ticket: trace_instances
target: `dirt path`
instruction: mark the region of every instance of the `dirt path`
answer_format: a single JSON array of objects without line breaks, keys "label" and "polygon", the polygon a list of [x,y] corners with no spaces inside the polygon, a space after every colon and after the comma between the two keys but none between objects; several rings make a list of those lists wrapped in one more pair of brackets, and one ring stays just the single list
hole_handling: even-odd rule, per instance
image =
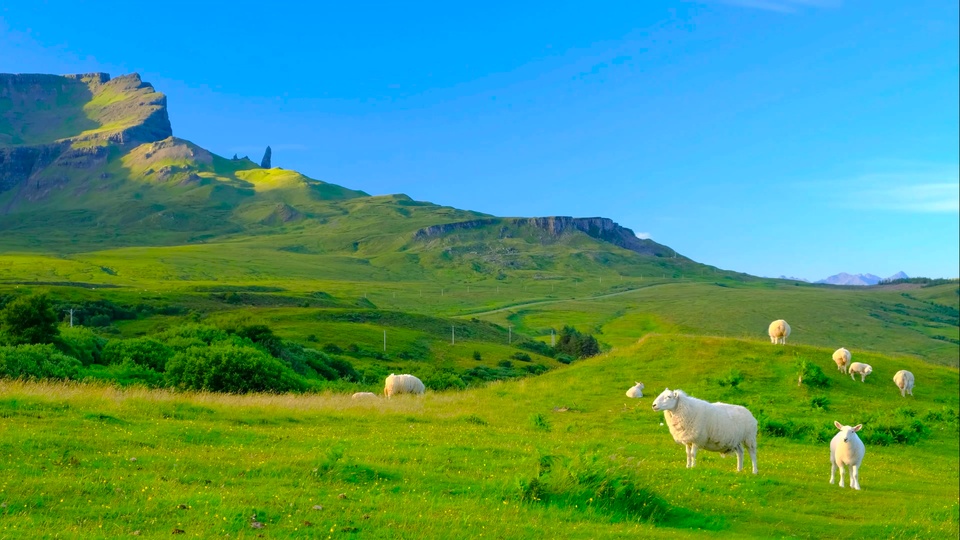
[{"label": "dirt path", "polygon": [[501,308],[479,312],[473,312],[455,316],[457,317],[474,317],[481,316],[538,305],[544,305],[564,302],[587,301],[600,299],[623,295],[632,293],[652,287],[664,285],[668,285],[670,283],[657,283],[617,292],[580,298],[570,298],[550,300],[541,300],[515,304]]}]

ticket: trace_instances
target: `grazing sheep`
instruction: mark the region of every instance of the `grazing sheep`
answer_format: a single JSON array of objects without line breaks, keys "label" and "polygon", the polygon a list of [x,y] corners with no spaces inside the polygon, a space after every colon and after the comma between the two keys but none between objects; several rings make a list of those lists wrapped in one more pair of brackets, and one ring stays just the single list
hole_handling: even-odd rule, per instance
[{"label": "grazing sheep", "polygon": [[862,423],[852,427],[843,425],[835,421],[835,427],[841,431],[832,438],[830,445],[831,474],[830,483],[834,484],[834,475],[837,467],[840,471],[839,487],[844,488],[844,474],[845,466],[850,466],[850,487],[856,490],[860,490],[859,477],[859,469],[865,453],[865,446],[856,433],[862,429]]},{"label": "grazing sheep", "polygon": [[836,364],[840,372],[846,374],[851,359],[851,355],[850,351],[844,348],[839,348],[833,353],[832,358]]},{"label": "grazing sheep", "polygon": [[855,380],[855,374],[861,374],[861,382],[865,382],[865,376],[872,374],[872,366],[859,362],[855,362],[850,364],[848,370],[852,380]]},{"label": "grazing sheep", "polygon": [[791,330],[790,325],[782,318],[771,323],[768,328],[768,333],[771,339],[771,343],[776,344],[785,344],[787,336],[789,337]]},{"label": "grazing sheep", "polygon": [[375,398],[379,397],[374,393],[370,392],[356,392],[358,393],[354,393],[351,397],[353,399],[358,399]]},{"label": "grazing sheep", "polygon": [[737,471],[743,470],[744,449],[748,449],[752,462],[753,473],[757,475],[757,421],[749,410],[741,406],[722,403],[710,403],[690,396],[681,390],[672,391],[666,388],[654,401],[652,406],[654,411],[662,411],[671,434],[676,442],[686,447],[687,461],[687,469],[695,466],[696,453],[699,448],[720,453],[725,456],[728,452],[735,452],[737,456]]},{"label": "grazing sheep", "polygon": [[908,393],[912,396],[912,392],[914,385],[915,377],[910,371],[900,370],[894,375],[893,380],[901,392],[902,398]]},{"label": "grazing sheep", "polygon": [[425,387],[421,380],[414,376],[409,374],[399,374],[401,375],[390,374],[385,381],[384,395],[389,398],[394,395],[407,393],[414,394],[424,394]]},{"label": "grazing sheep", "polygon": [[644,384],[641,382],[636,382],[635,386],[632,387],[626,391],[626,396],[630,398],[643,398],[642,390],[644,389]]}]

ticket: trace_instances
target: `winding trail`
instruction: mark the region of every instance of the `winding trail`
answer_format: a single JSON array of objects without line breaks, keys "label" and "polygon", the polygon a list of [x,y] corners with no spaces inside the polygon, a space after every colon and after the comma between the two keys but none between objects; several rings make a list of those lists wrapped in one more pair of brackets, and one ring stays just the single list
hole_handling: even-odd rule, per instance
[{"label": "winding trail", "polygon": [[552,304],[564,302],[571,302],[588,301],[618,296],[632,293],[653,287],[658,286],[674,284],[676,282],[663,282],[661,283],[654,283],[623,291],[599,295],[580,298],[570,298],[547,300],[540,300],[521,303],[486,311],[466,313],[454,316],[457,318],[483,316],[516,309],[520,309],[531,306]]}]

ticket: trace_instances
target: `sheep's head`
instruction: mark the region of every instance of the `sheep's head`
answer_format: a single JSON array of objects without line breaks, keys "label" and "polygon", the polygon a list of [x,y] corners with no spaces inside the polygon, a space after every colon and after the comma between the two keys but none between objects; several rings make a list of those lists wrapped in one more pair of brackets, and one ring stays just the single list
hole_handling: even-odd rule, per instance
[{"label": "sheep's head", "polygon": [[836,421],[834,423],[836,428],[843,434],[843,442],[847,442],[850,438],[851,434],[858,432],[862,429],[862,423],[855,426],[847,426],[843,425]]},{"label": "sheep's head", "polygon": [[863,369],[863,373],[866,375],[868,375],[872,373],[872,366],[868,365],[865,365]]},{"label": "sheep's head", "polygon": [[653,402],[652,407],[654,411],[659,412],[659,411],[672,410],[676,408],[679,398],[679,391],[672,391],[669,389],[665,389]]}]

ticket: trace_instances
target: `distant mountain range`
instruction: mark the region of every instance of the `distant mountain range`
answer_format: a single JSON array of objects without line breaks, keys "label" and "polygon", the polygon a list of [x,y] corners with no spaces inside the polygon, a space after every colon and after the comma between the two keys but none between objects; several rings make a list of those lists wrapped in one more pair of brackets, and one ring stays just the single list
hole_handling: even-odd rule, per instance
[{"label": "distant mountain range", "polygon": [[885,281],[890,281],[900,279],[906,279],[910,276],[901,271],[887,278],[882,278],[872,274],[850,274],[843,272],[814,282],[820,284],[843,285],[866,286],[875,285]]}]

